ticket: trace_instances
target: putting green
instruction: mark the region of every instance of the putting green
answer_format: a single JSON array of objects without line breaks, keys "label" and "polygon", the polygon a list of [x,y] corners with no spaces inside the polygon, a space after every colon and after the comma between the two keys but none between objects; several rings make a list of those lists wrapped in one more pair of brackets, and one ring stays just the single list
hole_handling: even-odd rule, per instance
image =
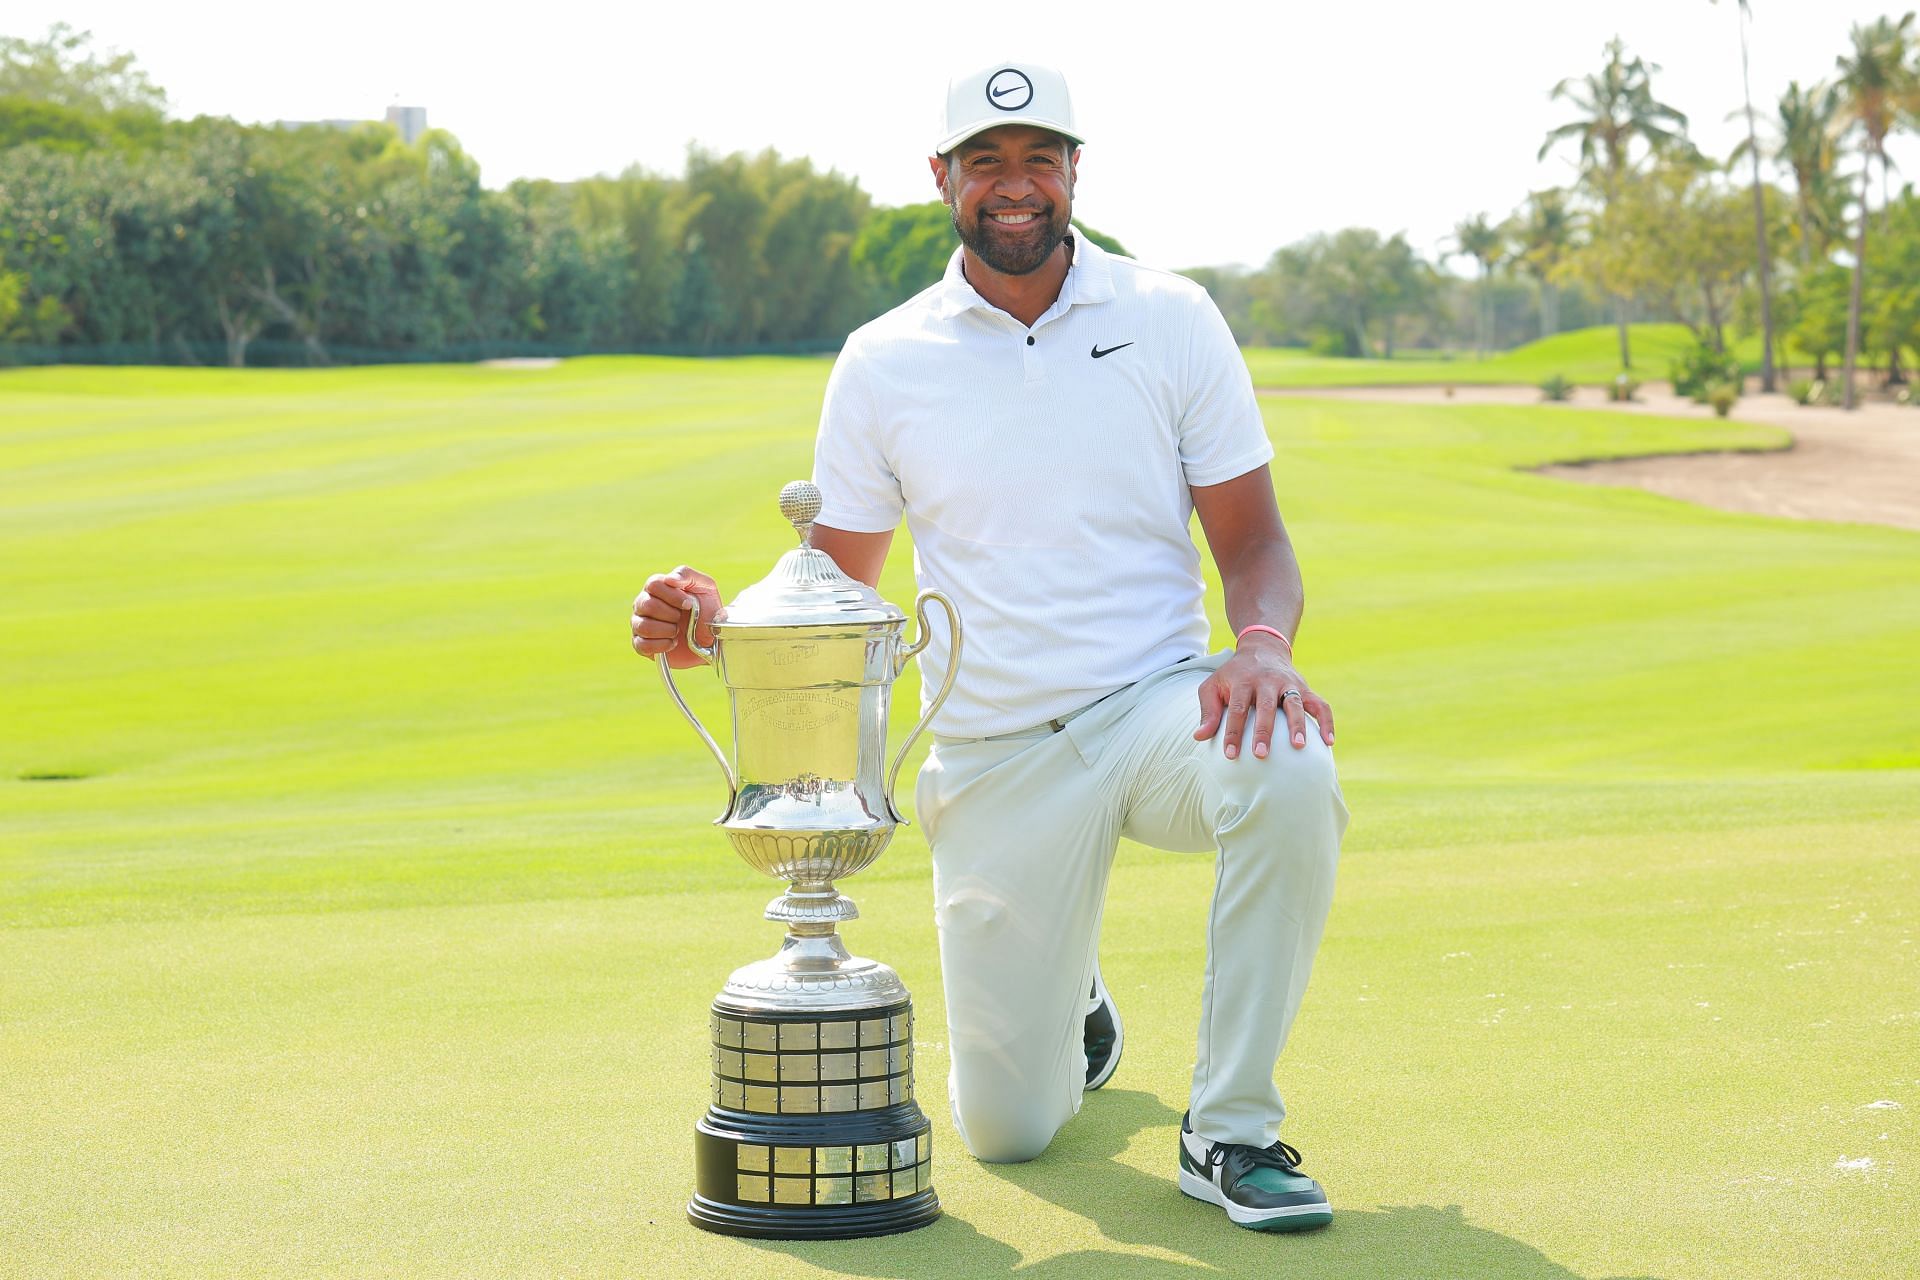
[{"label": "putting green", "polygon": [[[1299,1238],[1244,1233],[1173,1189],[1210,875],[1206,859],[1124,847],[1107,916],[1103,961],[1128,1023],[1121,1071],[1034,1164],[985,1168],[964,1156],[944,1111],[944,1028],[920,828],[847,887],[864,909],[849,941],[897,966],[919,1001],[918,1069],[947,1217],[910,1237],[829,1245],[745,1244],[689,1229],[690,1128],[705,1102],[704,1008],[730,968],[775,947],[757,911],[772,894],[705,825],[721,801],[717,772],[626,643],[626,605],[647,572],[690,559],[735,588],[761,575],[791,538],[772,506],[780,482],[805,473],[826,361],[598,359],[542,370],[395,368],[308,372],[47,369],[0,374],[0,1275],[569,1275],[1742,1277],[1915,1274],[1919,1159],[1920,536],[1729,515],[1632,492],[1563,484],[1520,469],[1550,459],[1782,443],[1776,431],[1569,409],[1267,402],[1283,505],[1309,577],[1301,666],[1337,707],[1344,786],[1355,815],[1327,942],[1281,1074],[1291,1140],[1336,1200],[1335,1227]],[[710,676],[685,681],[710,724],[723,712]],[[896,600],[912,591],[903,547],[882,586]]]}]

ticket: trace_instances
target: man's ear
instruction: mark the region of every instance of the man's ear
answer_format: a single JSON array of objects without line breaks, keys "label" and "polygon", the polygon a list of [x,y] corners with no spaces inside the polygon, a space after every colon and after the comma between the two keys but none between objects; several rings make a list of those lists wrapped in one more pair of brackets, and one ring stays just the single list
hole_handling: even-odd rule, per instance
[{"label": "man's ear", "polygon": [[935,180],[937,189],[943,202],[951,203],[948,188],[949,167],[947,159],[936,155],[929,157],[930,169]]}]

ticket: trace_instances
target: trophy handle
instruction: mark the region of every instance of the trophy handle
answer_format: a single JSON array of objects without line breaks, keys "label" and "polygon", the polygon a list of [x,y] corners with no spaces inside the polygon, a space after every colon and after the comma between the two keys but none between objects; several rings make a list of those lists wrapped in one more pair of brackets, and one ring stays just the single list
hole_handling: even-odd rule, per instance
[{"label": "trophy handle", "polygon": [[906,737],[894,758],[889,770],[885,795],[890,812],[895,821],[904,825],[908,822],[901,814],[894,799],[898,773],[914,741],[925,730],[948,696],[955,680],[962,647],[962,631],[960,618],[952,601],[942,592],[930,588],[919,592],[915,602],[915,613],[919,631],[917,640],[900,654],[895,667],[896,676],[904,668],[907,662],[926,647],[931,637],[927,622],[926,604],[931,600],[938,603],[946,613],[950,624],[951,645],[947,669],[943,681],[924,714]]},{"label": "trophy handle", "polygon": [[[672,700],[711,752],[722,771],[729,789],[728,805],[717,822],[723,821],[729,815],[738,796],[739,784],[732,767],[715,741],[688,705],[675,684],[666,652],[657,656],[661,675]],[[698,602],[690,599],[688,607],[687,642],[689,648],[711,663],[716,658],[717,642],[712,646],[702,646],[697,642]]]}]

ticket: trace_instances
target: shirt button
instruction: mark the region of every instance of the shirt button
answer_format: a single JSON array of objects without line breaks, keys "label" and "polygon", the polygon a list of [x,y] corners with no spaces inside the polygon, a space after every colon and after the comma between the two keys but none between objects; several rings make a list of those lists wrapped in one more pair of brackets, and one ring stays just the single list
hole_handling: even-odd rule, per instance
[{"label": "shirt button", "polygon": [[1035,344],[1035,340],[1034,336],[1030,335],[1026,337],[1026,343],[1029,347]]}]

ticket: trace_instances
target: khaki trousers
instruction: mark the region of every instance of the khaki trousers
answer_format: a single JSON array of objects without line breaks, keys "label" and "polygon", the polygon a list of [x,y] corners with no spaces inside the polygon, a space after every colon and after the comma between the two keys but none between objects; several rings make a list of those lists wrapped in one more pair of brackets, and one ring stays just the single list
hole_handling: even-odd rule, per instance
[{"label": "khaki trousers", "polygon": [[1216,851],[1216,881],[1207,927],[1205,977],[1189,1108],[1195,1132],[1214,1141],[1266,1146],[1276,1140],[1285,1109],[1274,1081],[1275,1064],[1300,1005],[1331,901],[1339,843],[1349,819],[1329,750],[1310,721],[1305,749],[1292,748],[1282,721],[1267,759],[1252,756],[1250,727],[1238,759],[1225,758],[1220,735],[1197,743],[1198,685],[1230,655],[1222,653],[1177,663],[1090,706],[1057,731],[1050,726],[980,740],[937,737],[917,783],[917,812],[932,846],[936,909],[951,1053],[950,1098],[957,1130],[976,1158],[995,1163],[1036,1157],[1081,1104],[1086,1067],[1082,1033],[1108,877],[1119,837],[1174,851]]}]

